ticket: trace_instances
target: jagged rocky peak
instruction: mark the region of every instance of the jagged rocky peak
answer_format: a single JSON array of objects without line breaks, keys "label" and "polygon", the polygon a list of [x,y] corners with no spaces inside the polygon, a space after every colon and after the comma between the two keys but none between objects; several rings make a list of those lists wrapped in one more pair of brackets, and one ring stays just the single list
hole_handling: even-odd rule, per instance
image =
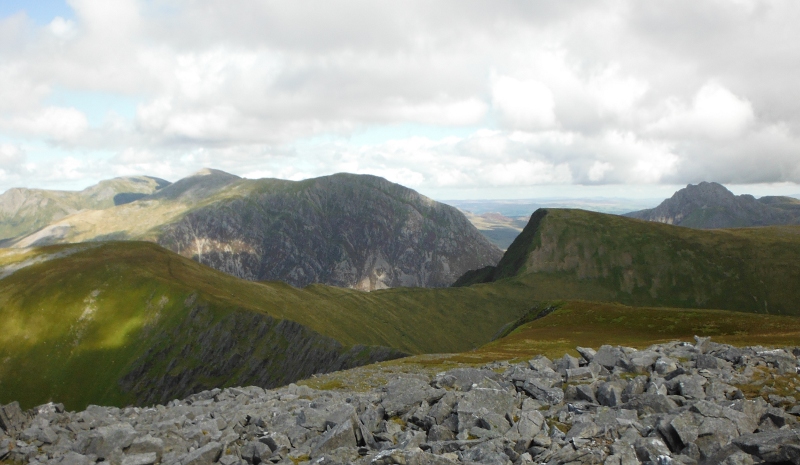
[{"label": "jagged rocky peak", "polygon": [[689,184],[655,208],[629,213],[625,216],[663,223],[705,229],[790,224],[797,224],[800,220],[800,209],[797,205],[797,200],[790,197],[770,197],[759,199],[747,194],[735,195],[721,184],[714,182],[702,182],[696,185]]},{"label": "jagged rocky peak", "polygon": [[703,181],[696,185],[688,184],[685,188],[678,191],[672,196],[671,200],[676,201],[690,202],[694,203],[716,205],[722,203],[734,203],[737,197],[729,190],[719,183],[713,182],[707,182]]}]

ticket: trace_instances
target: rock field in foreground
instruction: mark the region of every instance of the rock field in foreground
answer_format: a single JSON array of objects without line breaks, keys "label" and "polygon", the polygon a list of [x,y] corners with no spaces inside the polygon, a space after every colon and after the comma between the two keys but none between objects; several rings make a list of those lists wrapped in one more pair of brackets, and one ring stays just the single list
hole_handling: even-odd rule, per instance
[{"label": "rock field in foreground", "polygon": [[798,356],[800,349],[737,348],[696,337],[696,344],[676,342],[651,346],[645,350],[605,346],[596,351],[580,347],[581,360],[568,355],[553,361],[541,356],[524,363],[495,362],[480,368],[457,368],[431,377],[424,374],[398,375],[381,388],[367,392],[321,391],[293,384],[274,391],[253,387],[206,391],[163,406],[124,409],[92,406],[81,412],[64,412],[61,405],[49,404],[24,412],[14,403],[0,407],[0,461],[84,465],[101,461],[125,465],[172,464],[193,465],[219,462],[225,465],[271,463],[449,464],[454,463],[515,464],[537,463],[673,464],[708,464],[800,463],[800,448]]}]

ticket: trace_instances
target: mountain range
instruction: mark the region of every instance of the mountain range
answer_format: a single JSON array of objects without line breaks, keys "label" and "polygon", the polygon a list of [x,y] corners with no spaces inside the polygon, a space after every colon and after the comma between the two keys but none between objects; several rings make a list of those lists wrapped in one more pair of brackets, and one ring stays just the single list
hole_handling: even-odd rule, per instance
[{"label": "mountain range", "polygon": [[52,244],[117,240],[143,240],[155,242],[177,253],[240,278],[257,281],[278,280],[301,287],[315,282],[366,290],[403,286],[446,287],[468,270],[498,262],[503,252],[481,235],[457,209],[429,199],[412,190],[374,176],[339,174],[296,182],[276,179],[247,180],[218,170],[206,169],[171,184],[156,178],[143,177],[108,180],[78,193],[15,189],[0,196],[0,231],[6,237],[4,245],[17,248]]},{"label": "mountain range", "polygon": [[20,188],[12,188],[0,195],[0,243],[7,243],[10,239],[27,235],[67,216],[86,210],[104,209],[131,202],[155,192],[171,183],[162,179],[145,176],[124,177],[103,181],[78,192]]},{"label": "mountain range", "polygon": [[629,217],[693,228],[708,229],[746,227],[791,224],[800,224],[800,200],[792,197],[780,196],[765,196],[757,199],[751,195],[735,195],[723,186],[713,182],[702,182],[696,185],[690,185],[678,191],[670,198],[665,200],[655,208],[632,212],[625,215]]},{"label": "mountain range", "polygon": [[[705,231],[580,210],[539,209],[496,266],[487,266],[463,275],[457,287],[433,289],[403,287],[369,292],[314,284],[301,289],[279,282],[253,282],[223,273],[153,243],[134,241],[105,241],[0,250],[0,321],[4,321],[0,341],[0,403],[16,399],[28,406],[56,399],[76,408],[92,403],[148,405],[216,387],[251,384],[270,387],[326,372],[410,354],[457,352],[478,348],[537,315],[544,302],[575,300],[624,304],[637,308],[714,309],[775,315],[798,315],[800,242],[800,225]],[[572,329],[568,326],[549,333],[555,343]]]}]

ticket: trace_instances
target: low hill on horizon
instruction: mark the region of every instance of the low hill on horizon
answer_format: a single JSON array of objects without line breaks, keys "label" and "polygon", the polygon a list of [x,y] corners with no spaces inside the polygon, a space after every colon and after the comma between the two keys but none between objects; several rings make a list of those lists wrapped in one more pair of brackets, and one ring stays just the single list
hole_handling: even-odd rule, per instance
[{"label": "low hill on horizon", "polygon": [[688,185],[654,208],[627,213],[623,216],[657,222],[701,229],[712,229],[793,224],[800,224],[800,199],[784,196],[767,196],[756,199],[754,196],[745,194],[736,196],[722,185],[714,182],[702,182],[696,185]]},{"label": "low hill on horizon", "polygon": [[412,190],[378,177],[366,175],[338,174],[300,181],[273,179],[245,179],[217,170],[206,169],[129,203],[81,211],[54,222],[7,245],[25,247],[64,243],[118,240],[144,240],[157,243],[184,256],[238,277],[250,280],[279,280],[299,287],[317,283],[368,290],[396,287],[447,287],[469,269],[496,263],[503,252],[481,235],[457,209],[434,201]]}]

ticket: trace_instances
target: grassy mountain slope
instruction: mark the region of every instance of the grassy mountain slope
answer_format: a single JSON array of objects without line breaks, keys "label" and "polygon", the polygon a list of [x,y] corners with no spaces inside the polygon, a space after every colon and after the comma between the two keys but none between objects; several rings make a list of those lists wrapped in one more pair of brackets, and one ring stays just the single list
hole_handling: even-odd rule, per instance
[{"label": "grassy mountain slope", "polygon": [[170,183],[161,179],[144,176],[116,178],[104,181],[77,192],[17,188],[11,189],[0,195],[0,241],[30,234],[55,221],[83,210],[103,209],[131,202],[155,192]]},{"label": "grassy mountain slope", "polygon": [[579,210],[541,209],[532,215],[530,222],[511,246],[496,267],[474,272],[460,280],[459,285],[508,280],[531,286],[537,299],[581,299],[597,301],[613,301],[631,305],[723,309],[774,314],[800,315],[800,289],[796,284],[800,279],[800,226],[790,226],[704,231]]},{"label": "grassy mountain slope", "polygon": [[[319,389],[350,389],[362,391],[383,386],[395,373],[424,372],[432,375],[461,366],[480,366],[490,362],[506,360],[523,361],[542,354],[554,359],[569,353],[579,358],[576,346],[597,348],[605,344],[643,349],[655,344],[679,340],[694,343],[694,336],[711,337],[712,341],[738,346],[795,347],[800,339],[800,317],[748,314],[719,310],[640,307],[632,307],[619,304],[581,301],[543,301],[534,303],[527,322],[521,324],[507,335],[486,344],[475,350],[453,354],[428,354],[381,362],[346,371],[335,372],[304,380],[299,383]],[[542,311],[547,315],[529,321]]]},{"label": "grassy mountain slope", "polygon": [[581,301],[565,301],[549,303],[543,302],[537,308],[545,309],[551,306],[556,309],[544,317],[521,325],[504,338],[493,341],[468,354],[483,359],[498,360],[530,357],[539,353],[558,358],[568,351],[577,356],[575,346],[596,347],[604,344],[621,345],[639,348],[675,340],[693,341],[693,336],[711,337],[716,342],[738,345],[792,346],[800,342],[800,318],[787,316],[744,314],[721,310],[642,307],[631,307],[618,304]]},{"label": "grassy mountain slope", "polygon": [[446,287],[467,270],[497,262],[503,253],[481,235],[456,209],[433,201],[409,189],[374,176],[339,174],[296,182],[274,179],[247,180],[217,170],[205,170],[132,203],[102,210],[82,212],[52,224],[16,243],[23,247],[59,243],[105,240],[146,240],[156,242],[182,255],[238,277],[253,280],[279,280],[298,286],[320,283],[368,290],[402,286]]},{"label": "grassy mountain slope", "polygon": [[76,409],[91,403],[115,404],[160,402],[213,386],[255,384],[273,386],[323,372],[396,356],[405,353],[468,351],[485,343],[503,326],[528,310],[526,288],[497,286],[480,288],[440,289],[399,288],[368,293],[319,285],[299,289],[277,282],[248,282],[214,270],[147,242],[108,242],[1,251],[0,256],[0,322],[0,404],[19,399],[26,407],[54,399]]}]

